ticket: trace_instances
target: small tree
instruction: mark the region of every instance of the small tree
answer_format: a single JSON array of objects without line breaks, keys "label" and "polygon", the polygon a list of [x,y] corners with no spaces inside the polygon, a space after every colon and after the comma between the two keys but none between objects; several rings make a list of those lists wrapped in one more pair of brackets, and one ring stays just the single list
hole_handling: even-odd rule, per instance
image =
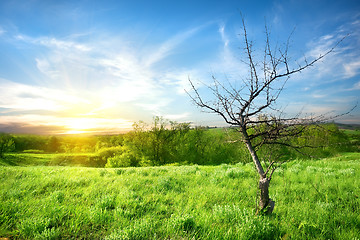
[{"label": "small tree", "polygon": [[132,145],[134,151],[139,153],[147,159],[150,160],[153,165],[161,165],[173,163],[176,159],[177,146],[184,138],[190,129],[190,123],[179,123],[172,121],[167,120],[162,117],[157,116],[153,118],[153,122],[150,126],[141,120],[133,125],[134,130],[127,135],[128,137],[127,144]]},{"label": "small tree", "polygon": [[4,158],[4,153],[9,151],[14,149],[14,142],[12,136],[9,134],[4,133],[0,133],[0,158]]},{"label": "small tree", "polygon": [[47,144],[47,148],[48,152],[56,153],[57,152],[60,150],[61,144],[59,140],[56,136],[51,136],[48,140]]},{"label": "small tree", "polygon": [[235,86],[229,82],[220,82],[213,76],[213,84],[207,87],[213,95],[212,101],[206,101],[190,79],[189,80],[192,88],[192,92],[188,94],[196,105],[213,113],[219,114],[228,125],[235,126],[248,150],[251,156],[259,177],[259,186],[260,194],[259,205],[260,211],[271,213],[276,203],[269,198],[269,185],[273,174],[275,170],[281,163],[280,156],[274,156],[270,150],[267,159],[259,159],[258,150],[265,146],[292,148],[299,152],[302,147],[313,147],[304,145],[296,145],[291,143],[290,139],[300,135],[307,127],[325,121],[325,115],[305,117],[301,118],[299,113],[296,117],[286,117],[284,113],[276,106],[276,102],[286,83],[291,76],[300,72],[312,66],[319,61],[332,52],[338,43],[326,52],[313,59],[304,58],[302,63],[291,64],[288,56],[289,40],[281,47],[276,46],[274,49],[270,42],[270,33],[265,25],[265,43],[263,51],[263,58],[259,62],[256,58],[253,47],[253,43],[249,40],[243,17],[242,20],[242,26],[244,46],[246,58],[245,63],[249,74],[247,78],[237,82],[241,86]]}]

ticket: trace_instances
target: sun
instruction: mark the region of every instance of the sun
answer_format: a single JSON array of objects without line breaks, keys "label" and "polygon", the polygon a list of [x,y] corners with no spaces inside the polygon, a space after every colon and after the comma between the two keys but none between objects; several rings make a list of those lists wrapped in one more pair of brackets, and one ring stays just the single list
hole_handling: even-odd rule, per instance
[{"label": "sun", "polygon": [[92,117],[94,118],[89,117],[87,118],[83,117],[81,118],[71,118],[63,119],[62,125],[64,129],[63,134],[75,134],[98,133],[110,133],[108,132],[114,133],[125,132],[131,130],[133,122],[125,119],[118,118],[114,119],[108,118],[100,118]]},{"label": "sun", "polygon": [[71,119],[67,119],[65,122],[64,127],[69,130],[64,133],[66,134],[81,134],[91,132],[97,129],[99,126],[96,119],[88,118],[73,118]]},{"label": "sun", "polygon": [[73,135],[80,134],[88,133],[88,131],[76,130],[70,130],[68,131],[67,131],[63,134],[69,134]]}]

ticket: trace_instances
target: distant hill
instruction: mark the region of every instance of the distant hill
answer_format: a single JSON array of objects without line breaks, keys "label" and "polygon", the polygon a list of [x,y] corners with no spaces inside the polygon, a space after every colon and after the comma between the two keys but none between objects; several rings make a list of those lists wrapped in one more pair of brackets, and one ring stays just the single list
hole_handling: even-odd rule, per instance
[{"label": "distant hill", "polygon": [[345,129],[356,130],[360,130],[360,124],[348,124],[338,123],[334,123],[341,129]]}]

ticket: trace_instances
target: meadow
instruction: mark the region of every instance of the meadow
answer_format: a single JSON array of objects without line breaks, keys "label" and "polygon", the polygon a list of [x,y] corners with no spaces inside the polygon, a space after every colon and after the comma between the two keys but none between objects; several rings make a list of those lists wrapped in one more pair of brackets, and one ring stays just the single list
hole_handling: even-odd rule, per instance
[{"label": "meadow", "polygon": [[[189,239],[359,239],[360,233],[360,153],[343,153],[333,157],[315,160],[295,160],[285,163],[275,172],[270,189],[270,195],[276,202],[275,210],[271,216],[255,215],[258,177],[251,163],[225,164],[214,166],[169,166],[126,168],[100,168],[57,166],[29,166],[29,161],[18,166],[0,166],[0,239]],[[46,161],[46,155],[42,155],[42,159],[36,165],[43,165]]]}]

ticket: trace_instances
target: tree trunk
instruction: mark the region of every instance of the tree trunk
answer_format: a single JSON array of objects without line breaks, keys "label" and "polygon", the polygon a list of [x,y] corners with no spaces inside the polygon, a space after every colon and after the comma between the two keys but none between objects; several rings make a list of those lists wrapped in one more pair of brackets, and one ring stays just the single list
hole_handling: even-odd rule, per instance
[{"label": "tree trunk", "polygon": [[244,142],[246,145],[251,155],[254,164],[260,177],[259,183],[260,195],[259,204],[259,208],[258,212],[262,212],[266,214],[271,214],[275,206],[275,202],[270,199],[269,196],[269,189],[270,179],[267,178],[266,175],[255,150],[249,138],[245,128],[242,128],[242,132],[245,139]]},{"label": "tree trunk", "polygon": [[257,170],[257,171],[261,178],[265,176],[264,175],[265,173],[255,150],[253,147],[246,130],[246,128],[242,128],[241,130],[244,137],[244,142],[246,145],[253,160],[253,162]]},{"label": "tree trunk", "polygon": [[259,207],[260,208],[258,212],[262,212],[266,214],[271,214],[274,208],[275,204],[275,202],[270,199],[269,196],[269,186],[270,182],[268,178],[264,177],[261,177],[259,181],[260,196]]}]

